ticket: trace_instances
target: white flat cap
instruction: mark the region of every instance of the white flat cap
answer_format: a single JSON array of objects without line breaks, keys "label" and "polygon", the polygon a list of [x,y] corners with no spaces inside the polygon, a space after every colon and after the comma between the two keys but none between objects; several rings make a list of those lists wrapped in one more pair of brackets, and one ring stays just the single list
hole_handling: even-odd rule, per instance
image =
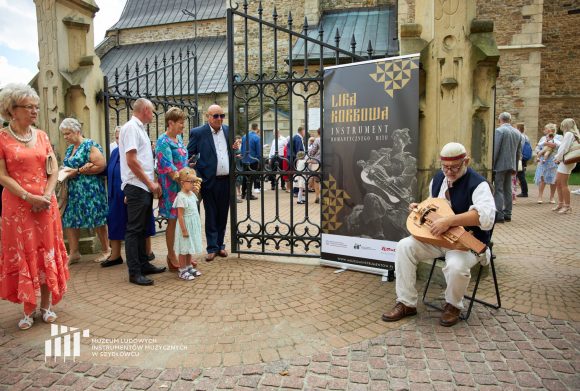
[{"label": "white flat cap", "polygon": [[452,161],[462,159],[466,157],[467,153],[466,149],[461,143],[452,142],[445,145],[442,149],[440,153],[441,160],[448,161]]}]

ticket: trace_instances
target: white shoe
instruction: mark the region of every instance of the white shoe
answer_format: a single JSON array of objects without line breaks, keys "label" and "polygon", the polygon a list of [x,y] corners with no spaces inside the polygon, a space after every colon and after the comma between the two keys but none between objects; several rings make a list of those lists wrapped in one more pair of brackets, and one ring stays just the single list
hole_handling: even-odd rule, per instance
[{"label": "white shoe", "polygon": [[253,193],[259,193],[262,191],[259,189],[255,189],[254,188]]},{"label": "white shoe", "polygon": [[571,191],[571,194],[580,195],[580,189],[576,189],[576,190]]}]

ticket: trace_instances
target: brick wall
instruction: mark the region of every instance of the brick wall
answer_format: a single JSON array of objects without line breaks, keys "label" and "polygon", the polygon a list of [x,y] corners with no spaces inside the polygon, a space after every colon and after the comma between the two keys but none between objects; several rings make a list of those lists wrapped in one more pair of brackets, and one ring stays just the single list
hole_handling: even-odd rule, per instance
[{"label": "brick wall", "polygon": [[395,0],[320,0],[321,8],[324,9],[345,9],[349,8],[372,7],[393,4]]},{"label": "brick wall", "polygon": [[558,124],[565,118],[570,117],[580,123],[580,66],[579,62],[580,44],[578,37],[580,33],[580,14],[576,13],[569,14],[568,11],[580,10],[580,3],[568,0],[553,0],[544,2],[544,13],[543,43],[545,47],[542,53],[539,127],[551,121]]},{"label": "brick wall", "polygon": [[[120,44],[125,45],[139,43],[191,38],[195,36],[193,22],[185,22],[183,23],[176,23],[168,25],[144,27],[139,28],[125,29],[120,32]],[[206,20],[197,22],[197,37],[216,36],[222,36],[226,35],[226,21],[224,17],[219,19]]]}]

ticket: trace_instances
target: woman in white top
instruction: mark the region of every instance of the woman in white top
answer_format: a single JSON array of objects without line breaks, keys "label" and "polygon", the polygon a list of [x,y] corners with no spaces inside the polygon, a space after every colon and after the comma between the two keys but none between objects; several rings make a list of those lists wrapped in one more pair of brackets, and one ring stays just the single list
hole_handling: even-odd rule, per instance
[{"label": "woman in white top", "polygon": [[570,200],[570,191],[568,187],[568,182],[570,174],[576,166],[576,163],[566,164],[563,161],[564,154],[568,152],[574,141],[580,143],[580,133],[573,118],[567,118],[562,121],[560,128],[564,134],[562,142],[554,159],[558,166],[556,179],[556,183],[559,201],[558,206],[552,209],[558,213],[561,214],[571,213]]}]

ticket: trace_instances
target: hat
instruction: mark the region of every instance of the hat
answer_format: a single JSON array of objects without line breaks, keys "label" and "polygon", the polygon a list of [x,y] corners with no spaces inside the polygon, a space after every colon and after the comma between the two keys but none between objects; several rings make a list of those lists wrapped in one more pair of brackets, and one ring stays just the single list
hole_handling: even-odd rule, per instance
[{"label": "hat", "polygon": [[442,149],[440,153],[440,159],[444,161],[452,161],[462,159],[466,157],[467,153],[465,148],[461,143],[452,142],[445,145]]}]

